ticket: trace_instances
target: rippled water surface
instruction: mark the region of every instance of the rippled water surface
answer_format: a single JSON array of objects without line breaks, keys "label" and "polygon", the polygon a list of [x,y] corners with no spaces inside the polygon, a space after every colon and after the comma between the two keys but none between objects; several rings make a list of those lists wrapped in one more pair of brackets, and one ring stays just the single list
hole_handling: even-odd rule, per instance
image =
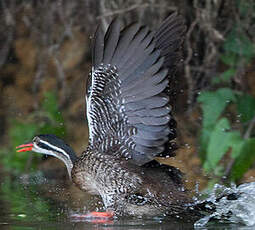
[{"label": "rippled water surface", "polygon": [[[0,230],[15,229],[50,229],[103,229],[107,230],[124,229],[158,229],[162,230],[167,229],[194,229],[194,223],[185,222],[184,220],[168,219],[162,219],[158,218],[152,219],[118,219],[102,224],[88,222],[80,220],[71,219],[71,215],[75,213],[85,213],[88,211],[85,207],[89,207],[89,211],[96,210],[92,203],[97,203],[97,201],[92,199],[81,193],[76,194],[78,190],[68,184],[58,181],[46,179],[40,175],[28,179],[25,177],[17,179],[2,175],[1,178],[0,203]],[[205,227],[196,228],[199,229],[254,229],[251,227],[246,227],[238,223],[233,225],[234,224],[216,223],[211,222]]]},{"label": "rippled water surface", "polygon": [[[113,229],[166,229],[192,228],[193,223],[185,223],[182,221],[173,220],[151,219],[118,219],[102,224],[92,223],[71,218],[71,215],[75,213],[85,213],[88,211],[84,205],[88,207],[91,211],[94,210],[92,203],[96,203],[94,206],[98,206],[96,200],[89,201],[86,202],[86,196],[79,198],[79,195],[73,195],[72,192],[76,193],[78,191],[68,185],[63,184],[59,181],[55,182],[50,180],[43,179],[43,177],[37,176],[33,179],[26,180],[25,178],[14,179],[7,176],[1,176],[0,207],[0,229],[62,229],[104,229],[108,230]],[[87,199],[91,200],[91,196]]]}]

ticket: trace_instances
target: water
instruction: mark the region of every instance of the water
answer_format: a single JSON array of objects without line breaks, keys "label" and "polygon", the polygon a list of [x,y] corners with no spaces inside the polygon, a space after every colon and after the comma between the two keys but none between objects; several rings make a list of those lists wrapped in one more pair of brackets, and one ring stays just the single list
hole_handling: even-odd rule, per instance
[{"label": "water", "polygon": [[75,213],[81,214],[89,211],[100,210],[101,201],[98,205],[98,200],[76,189],[63,181],[46,179],[39,173],[31,177],[31,176],[19,178],[14,180],[8,175],[1,178],[0,203],[0,227],[1,230],[18,229],[81,229],[103,229],[107,230],[128,229],[175,229],[182,228],[189,229],[193,227],[193,223],[190,223],[173,219],[164,220],[159,218],[151,219],[115,219],[104,224],[97,224],[71,218],[71,215]]},{"label": "water", "polygon": [[237,187],[234,183],[230,188],[225,186],[216,184],[214,187],[213,191],[209,194],[209,198],[206,200],[212,204],[207,206],[216,207],[216,210],[211,214],[202,218],[195,223],[195,227],[202,227],[206,225],[211,219],[216,219],[222,222],[242,224],[248,226],[255,226],[255,182],[247,183],[241,185]]},{"label": "water", "polygon": [[[12,229],[19,230],[25,229],[27,230],[40,229],[102,229],[107,230],[130,229],[153,229],[157,230],[172,229],[194,229],[194,223],[183,220],[165,218],[137,219],[120,218],[103,224],[98,224],[71,218],[72,213],[86,213],[86,212],[100,209],[100,201],[81,192],[73,186],[63,181],[51,179],[46,179],[39,173],[32,176],[26,176],[14,180],[14,179],[7,175],[1,177],[0,203],[0,230]],[[250,183],[237,187],[228,188],[217,185],[207,200],[212,202],[217,208],[215,213],[201,219],[195,224],[196,229],[254,229],[247,226],[255,223],[255,205],[255,183]],[[220,197],[228,195],[234,192],[240,195],[239,200],[228,200]],[[230,210],[233,214],[229,215]]]}]

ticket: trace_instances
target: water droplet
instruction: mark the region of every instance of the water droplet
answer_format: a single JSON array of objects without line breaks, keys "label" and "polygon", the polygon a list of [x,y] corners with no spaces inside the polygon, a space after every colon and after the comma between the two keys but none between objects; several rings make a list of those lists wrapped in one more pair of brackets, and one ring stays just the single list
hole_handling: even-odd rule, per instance
[{"label": "water droplet", "polygon": [[[213,190],[209,195],[208,199],[206,199],[207,203],[204,207],[211,209],[216,209],[213,213],[197,221],[194,226],[196,227],[200,226],[204,226],[212,219],[218,219],[225,222],[234,223],[244,224],[248,226],[251,226],[255,224],[255,182],[246,183],[237,187],[234,183],[230,188],[222,185],[216,184],[213,189]],[[228,199],[230,195],[235,197],[235,199]],[[214,205],[209,205],[212,203]]]}]

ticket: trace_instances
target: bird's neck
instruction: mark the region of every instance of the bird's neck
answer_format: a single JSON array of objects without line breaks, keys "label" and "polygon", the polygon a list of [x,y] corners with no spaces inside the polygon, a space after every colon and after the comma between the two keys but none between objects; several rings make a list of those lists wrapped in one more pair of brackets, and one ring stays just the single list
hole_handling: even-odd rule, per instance
[{"label": "bird's neck", "polygon": [[65,152],[68,154],[62,155],[57,155],[56,153],[55,157],[56,157],[62,161],[63,161],[66,166],[68,173],[70,179],[72,180],[71,174],[72,170],[72,169],[77,159],[78,158],[73,150],[70,146],[66,146],[69,148],[65,148]]}]

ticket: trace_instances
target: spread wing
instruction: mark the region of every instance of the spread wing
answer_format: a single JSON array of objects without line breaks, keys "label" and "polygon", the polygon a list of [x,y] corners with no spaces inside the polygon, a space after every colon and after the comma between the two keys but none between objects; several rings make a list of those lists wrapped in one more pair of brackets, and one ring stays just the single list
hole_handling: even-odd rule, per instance
[{"label": "spread wing", "polygon": [[90,148],[95,148],[99,151],[109,154],[115,154],[130,158],[138,165],[142,165],[152,160],[156,156],[164,152],[169,141],[175,137],[175,128],[174,121],[171,115],[171,109],[166,91],[170,80],[179,59],[179,48],[182,42],[185,28],[182,18],[173,13],[164,21],[156,32],[151,32],[148,28],[137,23],[133,23],[121,30],[121,22],[117,19],[113,20],[105,34],[102,31],[101,25],[98,27],[94,36],[92,52],[92,70],[87,83],[87,114],[89,126],[89,142]]}]

